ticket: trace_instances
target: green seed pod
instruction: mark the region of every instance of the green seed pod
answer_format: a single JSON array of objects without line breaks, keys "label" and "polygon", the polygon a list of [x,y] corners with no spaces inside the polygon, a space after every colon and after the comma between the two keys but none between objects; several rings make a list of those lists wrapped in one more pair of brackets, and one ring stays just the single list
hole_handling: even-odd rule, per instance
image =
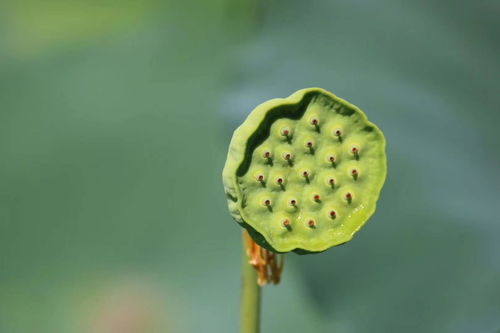
[{"label": "green seed pod", "polygon": [[263,247],[276,252],[294,251],[298,253],[319,252],[349,241],[374,213],[379,195],[386,177],[385,139],[381,131],[367,119],[363,112],[353,105],[320,88],[301,89],[285,99],[273,99],[262,104],[253,110],[241,126],[234,132],[223,173],[223,179],[231,215],[239,224],[247,229],[254,240]]}]

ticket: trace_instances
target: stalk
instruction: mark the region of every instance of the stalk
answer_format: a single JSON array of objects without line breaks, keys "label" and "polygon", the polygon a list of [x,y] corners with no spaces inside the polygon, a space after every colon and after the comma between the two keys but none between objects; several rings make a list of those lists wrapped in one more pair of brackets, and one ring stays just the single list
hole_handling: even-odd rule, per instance
[{"label": "stalk", "polygon": [[249,258],[246,251],[245,235],[243,235],[242,273],[241,287],[240,330],[241,333],[260,333],[260,304],[261,288],[257,283],[257,272],[249,263]]}]

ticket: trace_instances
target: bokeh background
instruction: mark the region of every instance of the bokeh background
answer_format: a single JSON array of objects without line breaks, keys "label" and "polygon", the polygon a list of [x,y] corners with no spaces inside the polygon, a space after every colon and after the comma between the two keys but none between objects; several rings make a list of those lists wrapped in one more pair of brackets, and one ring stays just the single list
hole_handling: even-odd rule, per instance
[{"label": "bokeh background", "polygon": [[301,87],[320,86],[359,106],[385,133],[388,143],[388,178],[375,215],[351,243],[314,256],[287,255],[282,285],[264,288],[263,332],[500,332],[500,207],[499,67],[499,1],[291,0],[214,0],[210,1],[102,0],[0,0],[0,333],[73,333],[238,332],[239,309],[240,229],[228,215],[220,176],[231,134],[254,106],[270,98],[287,96]]}]

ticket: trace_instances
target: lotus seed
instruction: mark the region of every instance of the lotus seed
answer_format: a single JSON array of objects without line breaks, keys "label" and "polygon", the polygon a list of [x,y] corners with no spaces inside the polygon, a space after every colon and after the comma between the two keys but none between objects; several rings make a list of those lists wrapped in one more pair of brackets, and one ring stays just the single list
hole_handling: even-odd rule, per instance
[{"label": "lotus seed", "polygon": [[[363,112],[351,104],[322,89],[312,88],[299,91],[285,99],[275,99],[258,106],[234,133],[223,175],[230,211],[235,220],[250,231],[251,236],[259,245],[276,252],[300,251],[317,252],[347,242],[363,226],[373,213],[386,176],[385,138],[378,128],[367,120]],[[363,148],[363,158],[359,159],[360,147]],[[300,222],[297,228],[291,228],[295,221]],[[357,181],[360,174],[364,175],[362,181]],[[263,186],[254,186],[257,180]],[[308,233],[309,228],[317,230]],[[285,234],[283,228],[289,230]]]}]

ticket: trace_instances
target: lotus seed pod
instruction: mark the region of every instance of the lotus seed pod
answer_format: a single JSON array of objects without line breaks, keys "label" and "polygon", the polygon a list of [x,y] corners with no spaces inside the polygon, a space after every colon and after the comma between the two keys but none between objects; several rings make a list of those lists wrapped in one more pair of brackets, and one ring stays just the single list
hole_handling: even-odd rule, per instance
[{"label": "lotus seed pod", "polygon": [[381,131],[367,119],[364,113],[355,106],[320,88],[308,88],[296,92],[287,98],[270,100],[255,108],[240,127],[234,132],[223,173],[223,180],[231,215],[242,227],[246,228],[253,239],[261,246],[275,252],[285,252],[294,251],[298,253],[319,252],[348,241],[362,227],[375,211],[378,198],[386,177],[385,139]]}]

